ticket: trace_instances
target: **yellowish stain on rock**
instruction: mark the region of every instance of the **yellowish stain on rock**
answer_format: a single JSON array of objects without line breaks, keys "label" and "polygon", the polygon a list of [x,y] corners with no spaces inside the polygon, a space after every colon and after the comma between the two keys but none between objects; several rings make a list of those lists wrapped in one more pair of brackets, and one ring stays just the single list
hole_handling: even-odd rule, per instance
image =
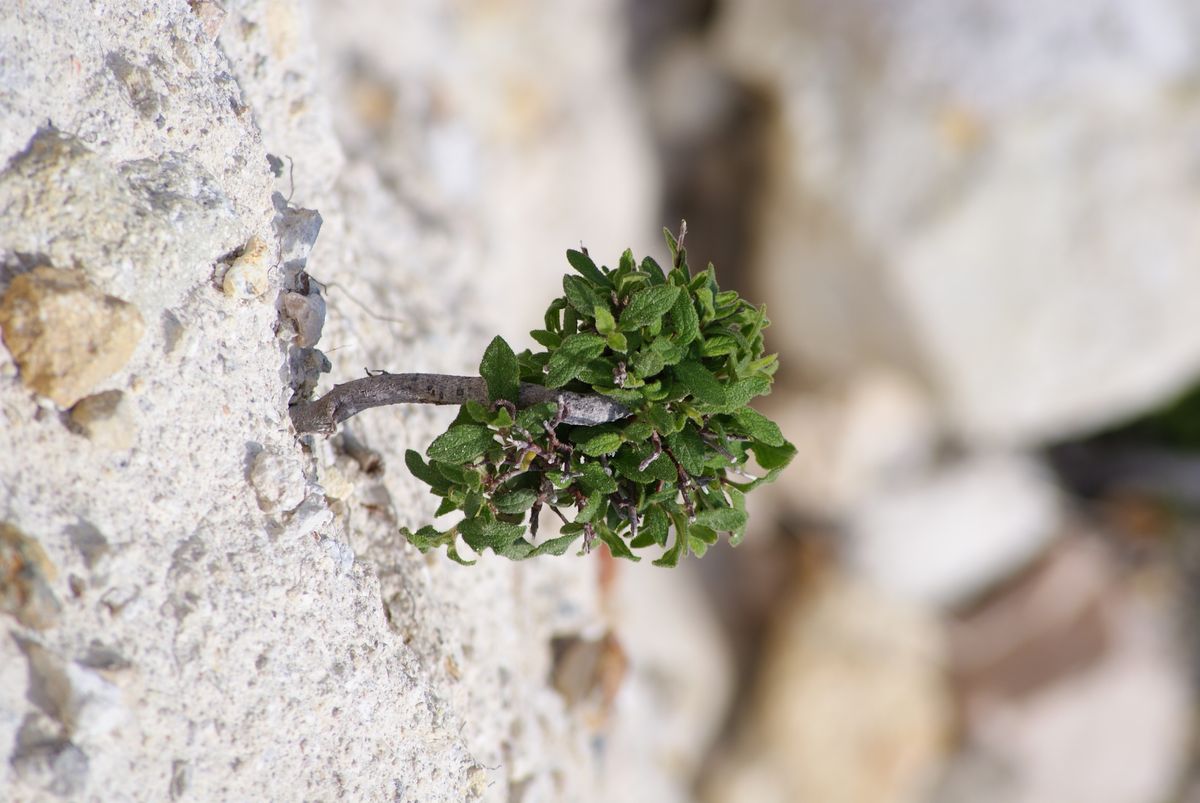
[{"label": "yellowish stain on rock", "polygon": [[20,379],[29,389],[49,398],[62,407],[69,407],[85,396],[98,384],[122,369],[128,361],[144,332],[144,323],[138,310],[126,301],[104,293],[79,272],[41,266],[14,278],[0,302],[0,334],[18,366]]}]

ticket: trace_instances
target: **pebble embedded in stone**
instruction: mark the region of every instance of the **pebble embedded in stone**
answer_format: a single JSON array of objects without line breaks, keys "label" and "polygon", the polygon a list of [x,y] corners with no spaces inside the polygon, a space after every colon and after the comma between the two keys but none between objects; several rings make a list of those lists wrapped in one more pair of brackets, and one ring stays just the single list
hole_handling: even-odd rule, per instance
[{"label": "pebble embedded in stone", "polygon": [[320,339],[326,315],[326,301],[317,291],[306,295],[298,292],[286,292],[283,298],[283,310],[290,319],[296,332],[293,343],[301,347],[313,347]]},{"label": "pebble embedded in stone", "polygon": [[36,629],[45,629],[56,625],[62,607],[48,584],[55,576],[55,569],[38,542],[11,524],[0,522],[0,612],[12,615],[23,625]]},{"label": "pebble embedded in stone", "polygon": [[70,407],[98,384],[125,366],[141,338],[144,328],[141,315],[132,304],[102,292],[80,273],[44,265],[14,278],[0,303],[0,332],[19,369],[19,376],[26,386],[63,407]]},{"label": "pebble embedded in stone", "polygon": [[129,712],[125,706],[118,688],[94,671],[74,662],[65,660],[49,650],[34,644],[27,644],[25,650],[28,660],[33,695],[43,702],[44,709],[64,726],[74,740],[102,738],[127,721]]},{"label": "pebble embedded in stone", "polygon": [[222,281],[223,292],[229,297],[249,300],[262,296],[269,288],[269,271],[271,264],[271,255],[270,244],[256,236],[248,241],[241,255],[235,259],[226,272]]},{"label": "pebble embedded in stone", "polygon": [[269,450],[265,450],[255,455],[250,469],[248,478],[256,493],[260,509],[266,512],[293,510],[305,500],[306,482],[300,462],[290,456]]},{"label": "pebble embedded in stone", "polygon": [[71,409],[70,418],[71,427],[100,447],[115,450],[123,450],[132,447],[137,431],[133,408],[123,391],[113,390],[89,396],[81,400]]}]

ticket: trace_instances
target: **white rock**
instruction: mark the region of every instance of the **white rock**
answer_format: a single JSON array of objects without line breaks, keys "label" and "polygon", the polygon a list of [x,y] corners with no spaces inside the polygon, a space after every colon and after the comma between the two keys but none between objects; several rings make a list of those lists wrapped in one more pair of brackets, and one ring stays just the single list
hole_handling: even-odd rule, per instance
[{"label": "white rock", "polygon": [[904,0],[897,3],[766,0],[731,4],[722,29],[726,54],[740,75],[773,92],[778,105],[780,159],[775,166],[762,247],[766,294],[773,302],[776,341],[831,374],[844,374],[881,361],[910,367],[932,380],[957,427],[973,438],[1021,444],[1093,428],[1162,401],[1193,381],[1200,368],[1200,337],[1190,299],[1200,296],[1200,243],[1193,224],[1200,186],[1193,178],[1194,142],[1200,130],[1200,98],[1175,91],[1200,70],[1199,27],[1191,0],[1089,0],[1064,4],[983,0],[966,8],[953,0]]},{"label": "white rock", "polygon": [[1061,522],[1060,502],[1050,479],[1035,461],[1020,456],[999,454],[968,457],[928,476],[918,476],[904,484],[881,489],[851,514],[848,549],[850,562],[863,575],[887,591],[911,599],[942,605],[960,603],[1031,561],[1057,536]]},{"label": "white rock", "polygon": [[75,741],[85,743],[102,738],[128,720],[129,712],[122,699],[119,689],[95,672],[71,661],[65,661],[42,647],[31,645],[26,650],[37,694],[49,708],[49,712],[64,726]]},{"label": "white rock", "polygon": [[123,391],[114,390],[88,396],[75,404],[70,413],[71,424],[96,445],[111,450],[126,450],[133,445],[137,432],[136,416],[134,406]]},{"label": "white rock", "polygon": [[248,478],[256,493],[260,508],[266,512],[285,511],[297,507],[305,498],[305,479],[302,465],[295,455],[269,449],[265,449],[253,457]]},{"label": "white rock", "polygon": [[[333,521],[333,513],[325,502],[324,495],[319,493],[313,493],[306,496],[300,504],[289,515],[285,531],[285,538],[297,539],[315,534]],[[336,542],[327,539],[324,543],[326,550],[339,548]],[[336,561],[342,561],[339,556]]]}]

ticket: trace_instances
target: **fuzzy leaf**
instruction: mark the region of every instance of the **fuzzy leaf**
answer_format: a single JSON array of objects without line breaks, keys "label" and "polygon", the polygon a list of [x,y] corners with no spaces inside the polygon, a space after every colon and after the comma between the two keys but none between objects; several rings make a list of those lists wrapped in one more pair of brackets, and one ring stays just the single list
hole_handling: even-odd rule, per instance
[{"label": "fuzzy leaf", "polygon": [[487,426],[473,425],[460,425],[452,427],[433,441],[427,450],[427,457],[442,463],[459,464],[473,460],[495,445],[492,431]]},{"label": "fuzzy leaf", "polygon": [[627,559],[635,562],[640,561],[640,557],[636,556],[630,549],[627,543],[618,535],[606,527],[600,527],[596,529],[602,541],[609,549],[613,557]]},{"label": "fuzzy leaf", "polygon": [[726,393],[724,388],[712,372],[696,361],[686,360],[676,365],[673,369],[678,380],[686,386],[693,397],[703,403],[719,407],[725,405],[727,401]]},{"label": "fuzzy leaf", "polygon": [[590,462],[585,464],[582,469],[581,485],[584,492],[590,494],[597,493],[608,494],[615,493],[618,489],[617,483],[604,469],[598,462]]},{"label": "fuzzy leaf", "polygon": [[680,345],[687,345],[700,336],[700,323],[689,293],[681,291],[671,310],[671,317],[677,341]]},{"label": "fuzzy leaf", "polygon": [[741,407],[733,412],[733,416],[746,435],[769,446],[782,447],[786,442],[778,425],[759,412],[749,407]]},{"label": "fuzzy leaf", "polygon": [[577,377],[583,365],[603,352],[606,344],[605,340],[593,334],[573,334],[564,339],[559,349],[553,353],[550,359],[546,376],[546,385],[550,387],[560,387]]},{"label": "fuzzy leaf", "polygon": [[435,488],[446,488],[448,484],[443,476],[424,462],[420,454],[409,448],[405,453],[405,463],[410,473],[418,479]]},{"label": "fuzzy leaf", "polygon": [[470,547],[478,553],[482,553],[488,547],[501,554],[515,541],[523,536],[524,528],[520,525],[497,521],[487,521],[477,518],[463,520],[457,527],[464,540]]},{"label": "fuzzy leaf", "polygon": [[720,532],[735,532],[744,527],[747,521],[747,515],[745,511],[741,511],[730,508],[719,508],[715,509],[699,511],[696,516],[696,523]]},{"label": "fuzzy leaf", "polygon": [[505,400],[516,403],[518,399],[519,385],[519,369],[515,353],[502,337],[496,336],[490,343],[484,353],[479,368],[480,374],[487,384],[489,400]]},{"label": "fuzzy leaf", "polygon": [[537,498],[537,494],[533,489],[521,488],[515,490],[500,492],[493,497],[493,502],[499,512],[509,514],[523,513],[532,507]]},{"label": "fuzzy leaf", "polygon": [[623,442],[620,434],[615,432],[605,432],[596,435],[582,443],[579,447],[585,455],[594,456],[614,454]]},{"label": "fuzzy leaf", "polygon": [[628,305],[620,316],[620,330],[630,331],[660,320],[673,307],[681,289],[670,285],[659,285],[644,288],[634,293]]},{"label": "fuzzy leaf", "polygon": [[610,284],[608,279],[596,266],[589,256],[578,250],[567,250],[567,259],[570,265],[585,278],[595,285],[603,287]]},{"label": "fuzzy leaf", "polygon": [[581,278],[574,276],[564,276],[562,283],[565,295],[571,307],[580,314],[589,317],[593,315],[596,308],[604,305],[600,297],[588,282]]}]

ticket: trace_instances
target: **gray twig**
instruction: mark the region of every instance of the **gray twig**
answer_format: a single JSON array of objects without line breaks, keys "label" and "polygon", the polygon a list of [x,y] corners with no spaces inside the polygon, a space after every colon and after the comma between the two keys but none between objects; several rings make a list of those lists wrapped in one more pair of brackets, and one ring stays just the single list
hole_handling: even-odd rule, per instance
[{"label": "gray twig", "polygon": [[[297,433],[334,433],[338,424],[364,410],[380,406],[403,403],[458,405],[473,400],[485,405],[490,403],[485,382],[483,378],[430,374],[395,374],[380,372],[336,386],[327,394],[318,399],[294,404],[289,411]],[[518,406],[525,407],[545,402],[555,402],[565,411],[561,419],[563,423],[578,425],[595,425],[618,420],[631,414],[628,408],[601,395],[583,394],[523,383],[520,387]]]}]

